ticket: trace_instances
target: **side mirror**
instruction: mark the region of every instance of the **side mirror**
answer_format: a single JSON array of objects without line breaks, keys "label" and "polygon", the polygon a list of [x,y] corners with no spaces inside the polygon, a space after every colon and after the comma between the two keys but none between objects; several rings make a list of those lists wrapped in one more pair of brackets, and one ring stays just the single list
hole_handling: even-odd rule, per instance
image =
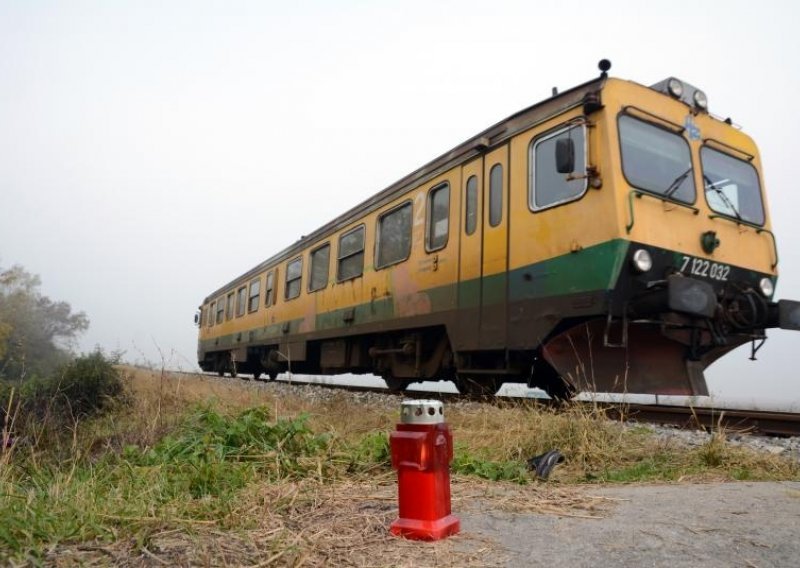
[{"label": "side mirror", "polygon": [[575,166],[575,150],[574,141],[570,138],[560,138],[556,140],[555,156],[557,172],[561,174],[569,174],[574,172]]}]

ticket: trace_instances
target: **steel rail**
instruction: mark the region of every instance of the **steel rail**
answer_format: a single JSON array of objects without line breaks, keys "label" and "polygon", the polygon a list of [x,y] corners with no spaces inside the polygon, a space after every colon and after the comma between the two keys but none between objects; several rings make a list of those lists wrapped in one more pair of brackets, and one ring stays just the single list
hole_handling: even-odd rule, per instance
[{"label": "steel rail", "polygon": [[[591,406],[604,413],[611,419],[620,420],[634,420],[646,423],[670,425],[682,428],[716,431],[725,431],[787,437],[800,436],[800,413],[684,406],[584,401],[573,401],[567,404]],[[535,399],[519,397],[498,396],[474,396],[434,391],[411,390],[398,393],[394,393],[382,387],[359,386],[291,380],[280,378],[274,382],[310,388],[341,389],[353,392],[368,392],[386,395],[394,395],[400,398],[434,398],[451,402],[468,400],[501,405],[539,405],[545,407],[564,407],[564,403],[555,403],[548,399]],[[197,373],[181,372],[181,374],[199,374]],[[201,374],[208,377],[217,375]]]}]

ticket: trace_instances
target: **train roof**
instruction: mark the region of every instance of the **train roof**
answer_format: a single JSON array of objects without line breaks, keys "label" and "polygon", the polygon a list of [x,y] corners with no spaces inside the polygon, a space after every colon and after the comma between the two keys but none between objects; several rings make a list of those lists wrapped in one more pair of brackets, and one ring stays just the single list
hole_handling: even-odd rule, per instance
[{"label": "train roof", "polygon": [[506,141],[513,136],[565,111],[584,104],[586,96],[601,89],[607,79],[605,73],[599,77],[548,98],[522,110],[498,122],[409,174],[294,243],[208,295],[202,303],[207,303],[223,293],[228,292],[271,267],[291,257],[361,217],[385,205],[410,188],[423,184],[441,173],[486,151]]}]

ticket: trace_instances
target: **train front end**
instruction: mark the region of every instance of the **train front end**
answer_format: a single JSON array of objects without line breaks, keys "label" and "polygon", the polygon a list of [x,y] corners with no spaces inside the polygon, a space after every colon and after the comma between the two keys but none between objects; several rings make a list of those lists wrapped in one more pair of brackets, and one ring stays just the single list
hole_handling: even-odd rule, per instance
[{"label": "train front end", "polygon": [[609,78],[601,91],[602,107],[592,119],[608,134],[603,138],[615,150],[608,153],[610,163],[600,164],[604,191],[614,192],[618,227],[613,283],[606,292],[605,313],[592,318],[568,321],[545,341],[541,354],[575,390],[683,395],[708,395],[704,370],[721,356],[746,343],[751,343],[753,356],[766,338],[767,328],[800,329],[800,302],[774,299],[779,257],[775,236],[771,231],[757,148],[731,121],[711,116],[704,92],[682,81],[671,78],[650,87]]}]

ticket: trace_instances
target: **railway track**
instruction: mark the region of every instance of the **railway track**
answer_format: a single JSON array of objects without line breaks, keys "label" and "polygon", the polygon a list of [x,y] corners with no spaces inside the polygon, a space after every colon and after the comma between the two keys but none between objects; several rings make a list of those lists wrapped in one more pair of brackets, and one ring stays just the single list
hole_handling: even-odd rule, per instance
[{"label": "railway track", "polygon": [[[624,403],[574,401],[570,404],[592,405],[606,412],[609,418],[616,419],[624,418],[646,423],[669,425],[685,428],[714,430],[723,429],[733,432],[757,434],[767,436],[793,437],[800,436],[800,414],[784,412],[663,405]],[[517,397],[479,397],[435,391],[412,390],[394,395],[405,398],[433,398],[447,402],[471,400],[489,403],[512,404],[537,404],[551,408],[555,404],[548,399],[536,399]],[[307,382],[280,378],[276,381],[306,388],[338,389],[353,392],[368,392],[385,395],[392,394],[386,388],[376,387]],[[181,374],[196,375],[197,373],[181,372]]]}]

